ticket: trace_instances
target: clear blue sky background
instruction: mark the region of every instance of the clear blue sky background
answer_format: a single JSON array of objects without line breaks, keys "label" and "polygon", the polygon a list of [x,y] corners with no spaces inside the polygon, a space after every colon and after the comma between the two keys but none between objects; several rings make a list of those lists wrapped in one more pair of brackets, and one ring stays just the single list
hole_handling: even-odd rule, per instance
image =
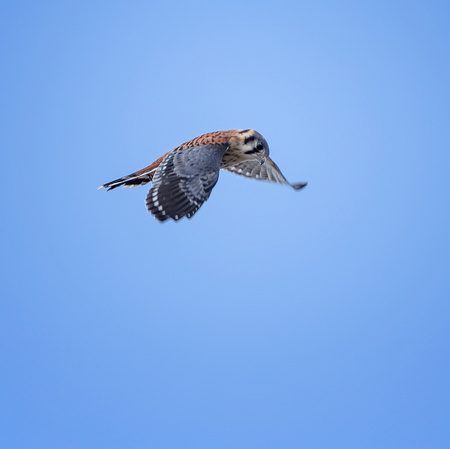
[{"label": "clear blue sky background", "polygon": [[[3,2],[0,10],[1,86],[1,181],[0,448],[21,448],[450,448],[450,241],[449,237],[450,97],[450,6],[448,2],[376,1],[263,2],[96,2]],[[96,186],[143,167],[173,147],[206,131],[254,127],[267,138],[274,158],[290,181],[309,181],[303,192],[223,173],[209,200],[192,220],[159,224],[144,208],[147,187],[99,192]]]}]

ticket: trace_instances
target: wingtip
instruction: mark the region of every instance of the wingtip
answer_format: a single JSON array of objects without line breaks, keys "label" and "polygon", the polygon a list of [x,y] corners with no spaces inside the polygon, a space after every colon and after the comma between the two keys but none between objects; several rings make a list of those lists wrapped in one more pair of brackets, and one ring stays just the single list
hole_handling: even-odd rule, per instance
[{"label": "wingtip", "polygon": [[307,186],[308,183],[307,182],[303,183],[291,184],[292,188],[296,189],[294,190],[299,190]]},{"label": "wingtip", "polygon": [[102,185],[96,188],[99,190],[106,188],[105,187],[105,185]]}]

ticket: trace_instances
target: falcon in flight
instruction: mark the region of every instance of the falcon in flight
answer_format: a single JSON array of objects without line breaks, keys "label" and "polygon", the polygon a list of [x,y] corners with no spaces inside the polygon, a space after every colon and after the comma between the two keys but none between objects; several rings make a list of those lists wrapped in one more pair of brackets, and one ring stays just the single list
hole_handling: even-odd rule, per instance
[{"label": "falcon in flight", "polygon": [[134,187],[152,182],[152,186],[146,198],[147,209],[160,221],[164,221],[170,218],[178,220],[185,216],[190,219],[208,198],[219,177],[219,170],[222,168],[239,175],[288,185],[297,190],[303,189],[308,183],[290,184],[269,156],[269,148],[267,142],[261,134],[251,129],[212,132],[202,135],[183,144],[173,149],[159,158],[147,167],[136,172],[105,184],[98,188],[110,190],[120,186]]}]

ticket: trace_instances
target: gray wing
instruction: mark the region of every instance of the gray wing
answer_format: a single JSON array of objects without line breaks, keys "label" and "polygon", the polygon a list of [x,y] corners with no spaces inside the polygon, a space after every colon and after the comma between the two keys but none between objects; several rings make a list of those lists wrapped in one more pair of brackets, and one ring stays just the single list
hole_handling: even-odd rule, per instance
[{"label": "gray wing", "polygon": [[164,221],[170,218],[177,220],[185,216],[190,219],[209,197],[212,190],[218,180],[221,161],[227,147],[222,145],[204,145],[170,152],[163,160],[155,172],[152,181],[152,187],[147,195],[146,204],[148,210],[160,221]]},{"label": "gray wing", "polygon": [[292,184],[288,182],[276,164],[272,161],[270,157],[267,157],[265,163],[261,164],[259,160],[249,160],[226,168],[226,170],[236,174],[257,179],[269,181],[278,183],[288,185],[297,190],[301,189],[307,185],[307,183],[302,183]]}]

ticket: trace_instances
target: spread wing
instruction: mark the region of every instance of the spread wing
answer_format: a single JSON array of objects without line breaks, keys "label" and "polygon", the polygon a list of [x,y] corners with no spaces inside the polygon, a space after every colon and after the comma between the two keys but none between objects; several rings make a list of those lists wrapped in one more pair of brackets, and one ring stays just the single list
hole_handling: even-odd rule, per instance
[{"label": "spread wing", "polygon": [[233,166],[226,167],[226,170],[236,174],[257,179],[269,181],[278,183],[288,185],[297,190],[301,189],[307,185],[307,183],[300,183],[292,184],[288,182],[276,164],[272,161],[270,157],[267,157],[265,163],[261,164],[259,160],[251,160],[239,163]]},{"label": "spread wing", "polygon": [[147,208],[159,221],[164,221],[170,218],[177,220],[185,216],[190,219],[209,197],[213,188],[218,180],[221,161],[228,146],[211,144],[185,149],[175,150],[167,154],[153,175],[152,186],[147,196],[146,202]]}]

